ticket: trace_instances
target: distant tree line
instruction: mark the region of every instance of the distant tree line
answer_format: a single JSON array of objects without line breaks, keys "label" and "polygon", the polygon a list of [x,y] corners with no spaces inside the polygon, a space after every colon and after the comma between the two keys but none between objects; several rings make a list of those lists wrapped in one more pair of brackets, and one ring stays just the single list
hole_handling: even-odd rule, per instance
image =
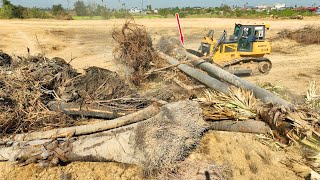
[{"label": "distant tree line", "polygon": [[116,9],[111,9],[106,6],[104,6],[99,4],[91,3],[85,4],[84,1],[80,0],[79,0],[75,2],[74,6],[74,10],[77,16],[100,16],[104,18],[105,19],[109,19],[113,17],[118,18],[125,18],[130,16],[129,12],[127,10],[123,9],[115,10]]},{"label": "distant tree line", "polygon": [[89,3],[87,4],[83,1],[79,0],[74,3],[74,8],[71,10],[67,10],[60,4],[54,5],[50,8],[44,9],[33,7],[35,8],[29,8],[18,5],[14,5],[8,0],[0,0],[2,2],[2,6],[0,8],[0,18],[5,19],[20,18],[18,19],[35,18],[39,18],[44,19],[48,18],[67,19],[72,19],[71,14],[79,16],[89,16],[91,17],[96,16],[100,16],[105,19],[116,18],[126,18],[130,16],[128,10],[122,9],[118,10],[112,9],[112,10],[105,6],[99,4],[93,3]]},{"label": "distant tree line", "polygon": [[202,8],[200,7],[190,7],[178,8],[180,7],[172,8],[165,8],[159,9],[159,13],[162,17],[166,17],[171,16],[178,12],[181,18],[188,17],[196,16],[211,17],[253,17],[251,18],[258,17],[267,17],[271,15],[277,16],[280,17],[287,17],[299,15],[308,16],[314,15],[312,12],[308,11],[296,11],[291,8],[288,8],[280,10],[272,9],[274,10],[258,10],[247,8],[241,8],[237,6],[232,6],[232,7],[225,4],[221,4],[221,6],[217,7]]},{"label": "distant tree line", "polygon": [[27,7],[13,5],[9,0],[2,0],[2,6],[0,9],[0,18],[8,19],[15,18],[22,18],[20,19],[27,18],[49,18],[49,14],[44,11],[38,8],[25,8]]},{"label": "distant tree line", "polygon": [[44,19],[49,18],[68,19],[72,18],[71,17],[67,11],[65,10],[61,4],[55,5],[54,4],[50,10],[50,8],[46,9],[36,8],[38,7],[29,8],[18,5],[14,5],[8,0],[1,0],[2,4],[1,8],[0,9],[0,18],[5,19],[20,18],[18,19],[37,18]]},{"label": "distant tree line", "polygon": [[[126,18],[130,16],[129,11],[123,7],[122,9],[111,9],[104,5],[99,4],[95,3],[86,3],[81,0],[76,1],[73,6],[73,9],[66,10],[61,4],[54,5],[50,8],[44,9],[33,7],[35,8],[29,8],[18,5],[14,5],[8,0],[0,0],[2,3],[0,10],[0,18],[7,19],[18,18],[22,19],[29,18],[39,18],[43,19],[47,18],[68,19],[72,19],[71,15],[82,16],[91,16],[89,17],[97,16],[101,17],[105,19],[116,18]],[[313,15],[313,13],[306,11],[296,11],[291,8],[289,8],[282,10],[256,10],[248,8],[241,8],[237,6],[229,6],[225,4],[222,4],[218,7],[203,8],[199,7],[187,7],[181,8],[177,7],[173,8],[164,8],[158,9],[158,14],[157,16],[166,18],[173,15],[178,12],[181,18],[190,17],[247,17],[245,18],[266,17],[272,15],[278,17],[286,17],[300,15],[306,16]],[[146,10],[148,14],[153,13],[151,5],[147,5],[145,10]]]}]

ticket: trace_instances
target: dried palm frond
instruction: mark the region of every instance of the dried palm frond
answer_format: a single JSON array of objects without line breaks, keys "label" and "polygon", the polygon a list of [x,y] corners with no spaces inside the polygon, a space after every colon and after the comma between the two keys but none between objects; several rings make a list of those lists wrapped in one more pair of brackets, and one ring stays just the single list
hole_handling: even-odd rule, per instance
[{"label": "dried palm frond", "polygon": [[259,86],[273,93],[273,94],[280,95],[279,91],[280,92],[283,91],[283,87],[274,85],[268,82],[260,84],[259,85]]},{"label": "dried palm frond", "polygon": [[[309,109],[295,108],[297,109],[289,109],[269,103],[266,104],[262,103],[253,96],[252,92],[237,88],[231,88],[229,96],[224,94],[208,90],[204,92],[204,98],[199,99],[203,105],[203,111],[204,115],[207,120],[219,120],[232,119],[236,120],[259,119],[269,124],[273,130],[273,134],[281,143],[290,144],[290,142],[296,142],[302,145],[303,148],[309,149],[315,153],[312,154],[320,154],[320,135],[319,131],[320,127],[319,119],[319,114]],[[316,88],[314,82],[308,92],[309,101],[317,97],[315,90]],[[309,163],[310,164],[320,164],[314,162],[320,161],[319,156],[313,156]]]},{"label": "dried palm frond", "polygon": [[257,116],[256,112],[255,107],[258,102],[258,100],[253,96],[252,92],[237,88],[230,88],[230,95],[228,95],[210,90],[204,90],[204,100],[211,105],[204,107],[204,113],[207,119],[215,120],[216,119],[233,119],[242,120],[255,118]]},{"label": "dried palm frond", "polygon": [[267,146],[274,151],[280,151],[287,147],[288,145],[282,143],[278,141],[275,141],[275,139],[272,133],[268,134],[260,134],[256,135],[256,140],[263,144]]},{"label": "dried palm frond", "polygon": [[311,101],[315,99],[320,97],[320,95],[317,95],[317,86],[315,81],[310,81],[309,84],[307,92],[307,96],[306,99],[307,101]]},{"label": "dried palm frond", "polygon": [[320,95],[317,94],[317,89],[318,91],[317,85],[315,81],[310,81],[309,84],[306,97],[306,104],[311,108],[319,112],[320,110]]},{"label": "dried palm frond", "polygon": [[293,112],[288,112],[286,119],[292,121],[293,126],[296,128],[297,128],[297,134],[303,134],[307,136],[308,137],[312,135],[312,133],[320,137],[320,135],[316,130],[316,129],[318,125],[318,119],[315,118],[317,117],[313,117],[301,110],[297,110]]}]

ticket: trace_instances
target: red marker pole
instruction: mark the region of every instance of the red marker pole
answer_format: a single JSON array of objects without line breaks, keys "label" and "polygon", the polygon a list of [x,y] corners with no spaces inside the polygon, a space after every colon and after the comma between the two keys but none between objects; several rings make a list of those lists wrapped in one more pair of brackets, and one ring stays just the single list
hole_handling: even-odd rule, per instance
[{"label": "red marker pole", "polygon": [[184,38],[180,24],[180,18],[178,13],[174,14],[176,15],[176,19],[178,24],[178,27],[180,35],[181,44],[184,45]]}]

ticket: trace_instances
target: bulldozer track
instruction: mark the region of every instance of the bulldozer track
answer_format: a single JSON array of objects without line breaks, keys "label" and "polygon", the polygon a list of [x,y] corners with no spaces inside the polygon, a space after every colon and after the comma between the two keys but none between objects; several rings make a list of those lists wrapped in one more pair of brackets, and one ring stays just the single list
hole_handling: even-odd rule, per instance
[{"label": "bulldozer track", "polygon": [[268,74],[270,71],[272,67],[272,65],[271,61],[267,58],[257,58],[248,57],[244,58],[241,58],[233,60],[227,63],[221,64],[219,65],[226,70],[230,71],[239,70],[251,70],[251,75]]}]

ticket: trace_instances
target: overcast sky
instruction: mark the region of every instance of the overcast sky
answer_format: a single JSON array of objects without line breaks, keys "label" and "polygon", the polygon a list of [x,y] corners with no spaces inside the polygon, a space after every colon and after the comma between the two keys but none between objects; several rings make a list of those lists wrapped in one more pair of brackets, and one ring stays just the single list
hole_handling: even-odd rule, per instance
[{"label": "overcast sky", "polygon": [[[234,5],[238,5],[243,6],[247,1],[250,6],[255,6],[261,4],[285,3],[289,6],[300,5],[310,6],[314,4],[320,6],[320,0],[83,0],[89,3],[97,3],[108,6],[112,8],[117,8],[121,7],[121,4],[125,3],[126,8],[137,7],[141,8],[143,3],[143,8],[147,5],[152,5],[153,8],[166,7],[174,7],[179,6],[177,7],[195,6],[206,7],[219,6],[223,3],[231,6]],[[73,4],[78,0],[10,0],[13,4],[25,6],[30,7],[50,7],[54,4],[62,4],[64,7],[71,8],[73,7]]]}]

